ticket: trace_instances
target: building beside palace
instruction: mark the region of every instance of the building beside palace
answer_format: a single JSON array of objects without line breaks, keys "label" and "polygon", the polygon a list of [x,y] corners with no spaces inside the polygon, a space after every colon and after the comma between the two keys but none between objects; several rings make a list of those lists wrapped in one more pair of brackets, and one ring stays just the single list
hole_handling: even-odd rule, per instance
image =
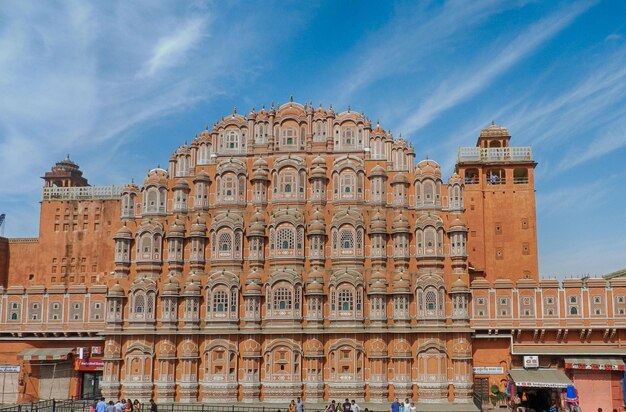
[{"label": "building beside palace", "polygon": [[355,111],[341,112],[291,102],[245,115],[233,113],[173,152],[167,168],[152,168],[141,185],[91,187],[77,165],[67,158],[45,174],[38,239],[0,239],[0,362],[14,371],[3,374],[4,398],[0,403],[46,398],[87,397],[99,390],[108,398],[156,399],[160,402],[284,402],[301,395],[310,403],[349,397],[374,402],[410,397],[421,403],[444,403],[450,409],[472,403],[474,392],[489,396],[492,384],[503,389],[509,379],[536,389],[574,383],[583,402],[603,402],[607,409],[623,403],[621,388],[626,324],[626,279],[538,279],[534,163],[531,148],[511,146],[508,129],[493,124],[481,131],[475,146],[460,148],[454,174],[445,177],[435,160],[417,161],[412,147]]}]

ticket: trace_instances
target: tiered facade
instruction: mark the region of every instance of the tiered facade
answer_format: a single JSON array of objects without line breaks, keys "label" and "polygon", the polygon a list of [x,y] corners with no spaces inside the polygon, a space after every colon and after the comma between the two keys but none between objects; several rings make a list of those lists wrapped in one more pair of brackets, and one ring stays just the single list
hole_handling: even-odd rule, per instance
[{"label": "tiered facade", "polygon": [[[572,336],[606,351],[618,351],[626,320],[626,284],[623,279],[559,282],[538,279],[533,159],[530,147],[510,147],[508,130],[493,124],[482,131],[475,147],[461,148],[455,171],[445,182],[439,164],[426,158],[415,165],[413,148],[361,115],[291,102],[244,116],[235,112],[175,151],[167,169],[151,169],[141,186],[90,187],[75,163],[66,158],[46,174],[41,216],[41,236],[36,239],[0,239],[1,280],[0,333],[11,349],[1,360],[22,359],[17,400],[42,397],[43,376],[23,352],[35,348],[103,346],[101,391],[108,398],[124,397],[186,402],[282,402],[301,396],[310,402],[349,397],[374,402],[410,397],[424,403],[469,404],[477,378],[500,386],[529,344],[541,345],[548,356],[573,345]],[[81,386],[81,375],[70,375],[72,388]],[[502,367],[481,378],[484,368]]]},{"label": "tiered facade", "polygon": [[363,115],[349,111],[340,114],[291,102],[276,109],[229,116],[174,153],[167,169],[151,169],[141,188],[131,184],[122,191],[121,203],[122,228],[115,235],[115,273],[109,285],[103,390],[106,396],[150,397],[154,389],[159,399],[184,401],[287,401],[301,395],[309,399],[357,397],[385,403],[389,396],[415,397],[425,402],[471,401],[471,343],[468,310],[469,296],[462,179],[456,173],[444,184],[440,166],[428,159],[414,167],[414,153],[407,143],[372,125]]}]

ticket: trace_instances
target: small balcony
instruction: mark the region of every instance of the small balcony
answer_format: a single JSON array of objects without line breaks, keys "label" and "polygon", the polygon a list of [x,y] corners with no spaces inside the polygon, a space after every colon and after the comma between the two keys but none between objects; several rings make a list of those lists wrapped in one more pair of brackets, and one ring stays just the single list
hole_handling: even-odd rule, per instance
[{"label": "small balcony", "polygon": [[524,146],[522,147],[501,147],[491,148],[469,147],[460,147],[458,154],[457,163],[472,162],[501,162],[532,161],[532,146]]}]

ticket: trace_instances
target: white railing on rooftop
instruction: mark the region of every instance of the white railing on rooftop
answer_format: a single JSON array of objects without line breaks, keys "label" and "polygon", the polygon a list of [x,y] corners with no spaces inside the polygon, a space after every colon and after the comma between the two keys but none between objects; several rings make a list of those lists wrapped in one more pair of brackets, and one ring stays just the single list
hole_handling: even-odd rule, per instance
[{"label": "white railing on rooftop", "polygon": [[123,186],[87,186],[85,187],[45,187],[43,190],[43,200],[80,200],[103,199],[117,199],[121,197]]},{"label": "white railing on rooftop", "polygon": [[489,162],[520,161],[532,161],[532,147],[528,146],[522,147],[509,147],[491,148],[469,147],[460,147],[458,154],[458,162],[484,161]]}]

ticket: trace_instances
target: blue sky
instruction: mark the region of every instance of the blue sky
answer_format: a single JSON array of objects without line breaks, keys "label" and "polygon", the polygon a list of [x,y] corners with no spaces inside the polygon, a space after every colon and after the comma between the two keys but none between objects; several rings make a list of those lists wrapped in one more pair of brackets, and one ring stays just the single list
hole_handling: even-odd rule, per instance
[{"label": "blue sky", "polygon": [[493,120],[510,128],[513,145],[532,145],[538,165],[536,179],[540,272],[544,276],[605,273],[626,267],[626,169],[626,1],[521,1],[477,0],[440,2],[323,1],[319,2],[124,2],[41,2],[1,1],[0,10],[0,213],[7,213],[5,235],[12,237],[37,236],[42,174],[69,152],[93,185],[124,184],[132,178],[140,182],[149,168],[166,163],[173,149],[236,108],[241,112],[290,99],[344,109],[349,105],[414,143],[417,158],[435,158],[449,175],[453,168],[458,146],[474,146],[479,131]]}]

